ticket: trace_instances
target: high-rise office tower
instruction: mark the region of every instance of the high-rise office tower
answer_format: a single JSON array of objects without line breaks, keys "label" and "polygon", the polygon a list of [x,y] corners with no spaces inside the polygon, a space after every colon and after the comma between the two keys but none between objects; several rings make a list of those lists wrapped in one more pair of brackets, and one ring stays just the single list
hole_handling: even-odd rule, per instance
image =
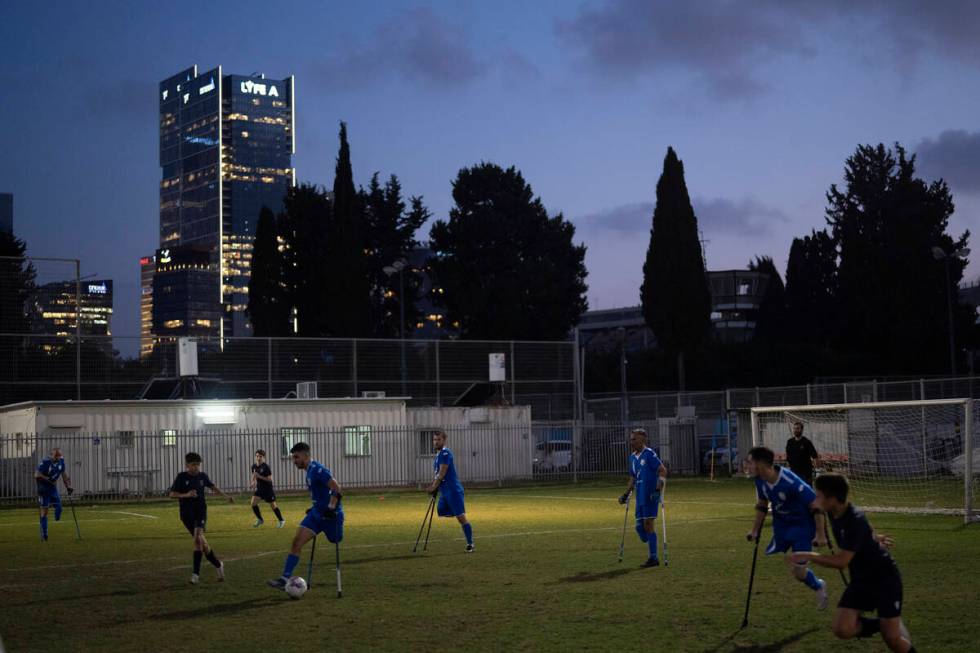
[{"label": "high-rise office tower", "polygon": [[221,67],[199,74],[196,65],[160,83],[160,164],[163,172],[160,188],[160,249],[188,246],[208,249],[214,253],[218,289],[214,301],[221,317],[206,335],[226,337],[252,334],[245,314],[253,239],[260,210],[264,205],[279,213],[287,189],[296,183],[292,155],[295,151],[294,77],[274,81],[257,74],[247,76],[224,74]]},{"label": "high-rise office tower", "polygon": [[140,358],[144,358],[153,353],[153,343],[153,279],[156,267],[156,256],[140,257]]}]

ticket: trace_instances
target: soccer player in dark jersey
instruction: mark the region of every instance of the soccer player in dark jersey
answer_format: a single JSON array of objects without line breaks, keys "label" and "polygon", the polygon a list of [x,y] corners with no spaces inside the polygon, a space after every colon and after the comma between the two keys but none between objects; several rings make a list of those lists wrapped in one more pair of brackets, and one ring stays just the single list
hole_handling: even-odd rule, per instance
[{"label": "soccer player in dark jersey", "polygon": [[62,510],[61,500],[57,487],[57,481],[60,477],[69,495],[73,493],[62,452],[59,448],[54,448],[38,467],[34,474],[38,499],[40,518],[40,535],[42,541],[48,541],[48,515],[49,507],[54,507],[54,513],[55,521],[60,521]]},{"label": "soccer player in dark jersey", "polygon": [[634,489],[636,493],[635,512],[635,529],[641,541],[648,545],[649,556],[643,567],[659,567],[657,536],[654,520],[657,516],[661,495],[666,479],[667,470],[655,452],[647,446],[647,433],[645,429],[639,428],[631,431],[629,441],[632,452],[629,458],[630,480],[626,492],[618,499],[621,505],[626,503]]},{"label": "soccer player in dark jersey", "polygon": [[804,427],[802,422],[796,421],[792,427],[792,437],[787,441],[785,449],[787,463],[793,472],[812,487],[813,481],[814,464],[819,460],[819,455],[811,441],[803,435]]},{"label": "soccer player in dark jersey", "polygon": [[[838,569],[849,568],[851,581],[841,596],[833,621],[833,633],[839,638],[870,637],[879,632],[891,651],[905,653],[916,652],[901,618],[903,595],[902,580],[896,563],[888,551],[892,541],[885,535],[876,535],[864,513],[848,501],[849,485],[846,478],[839,474],[823,474],[816,479],[817,501],[830,517],[832,529],[840,549],[834,554],[821,554],[810,552],[793,553],[793,562],[812,562],[818,565]],[[877,611],[877,618],[865,617],[860,613]]]},{"label": "soccer player in dark jersey", "polygon": [[[770,505],[772,509],[773,538],[765,551],[767,555],[785,553],[791,549],[795,552],[810,552],[814,545],[823,547],[827,544],[823,526],[823,515],[812,488],[786,467],[774,466],[774,453],[766,447],[755,447],[749,451],[750,466],[754,469],[757,494],[756,515],[752,529],[746,538],[751,542],[759,538],[762,525]],[[817,608],[823,611],[827,606],[826,582],[816,576],[805,562],[791,564],[791,571],[794,577],[815,592]]]},{"label": "soccer player in dark jersey", "polygon": [[172,484],[169,495],[172,498],[179,499],[180,519],[194,540],[193,571],[190,581],[193,584],[198,584],[202,557],[206,557],[211,564],[216,568],[218,580],[223,581],[225,576],[223,563],[216,557],[205,536],[207,515],[206,488],[210,488],[214,493],[226,498],[229,503],[233,503],[233,497],[224,493],[201,471],[202,458],[198,453],[190,452],[185,455],[186,471],[179,473]]},{"label": "soccer player in dark jersey", "polygon": [[278,578],[266,582],[271,587],[284,590],[297,564],[303,546],[323,532],[331,543],[339,543],[343,538],[344,511],[341,503],[342,495],[340,485],[325,466],[312,458],[309,444],[300,441],[290,449],[294,466],[306,472],[306,483],[312,497],[312,505],[296,532],[284,565],[283,574]]},{"label": "soccer player in dark jersey", "polygon": [[273,486],[271,469],[266,461],[266,452],[260,449],[255,452],[255,462],[251,467],[252,476],[250,485],[256,488],[251,501],[252,510],[256,517],[253,527],[260,527],[264,522],[258,503],[260,499],[270,504],[278,521],[278,528],[284,528],[285,522],[276,501],[276,497]]},{"label": "soccer player in dark jersey", "polygon": [[455,517],[461,525],[467,544],[465,552],[475,552],[472,527],[465,513],[464,490],[456,471],[452,452],[446,447],[447,435],[442,431],[435,431],[432,436],[432,444],[437,453],[433,465],[435,477],[427,489],[428,493],[434,496],[438,493],[440,498],[437,507],[437,514],[441,517]]}]

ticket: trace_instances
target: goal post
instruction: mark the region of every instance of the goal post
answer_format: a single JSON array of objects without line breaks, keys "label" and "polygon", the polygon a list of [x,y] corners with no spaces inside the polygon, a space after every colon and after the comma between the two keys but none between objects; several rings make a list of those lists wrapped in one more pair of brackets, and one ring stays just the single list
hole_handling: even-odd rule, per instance
[{"label": "goal post", "polygon": [[820,455],[816,473],[834,471],[847,474],[855,503],[869,510],[918,513],[963,514],[967,523],[975,518],[974,496],[976,467],[974,458],[980,453],[980,440],[974,434],[974,401],[969,399],[929,400],[765,407],[751,408],[752,446],[766,446],[775,451],[777,462],[785,463],[786,442],[792,437],[792,426],[799,422]]}]

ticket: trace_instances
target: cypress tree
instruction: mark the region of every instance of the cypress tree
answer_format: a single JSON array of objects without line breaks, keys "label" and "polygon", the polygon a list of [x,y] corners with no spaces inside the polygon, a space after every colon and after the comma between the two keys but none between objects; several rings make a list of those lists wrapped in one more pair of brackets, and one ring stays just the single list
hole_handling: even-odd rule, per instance
[{"label": "cypress tree", "polygon": [[685,182],[683,165],[672,148],[668,148],[662,173],[656,187],[656,200],[649,246],[643,270],[643,282],[641,288],[641,300],[644,317],[663,349],[677,356],[679,390],[685,390],[685,356],[691,354],[709,335],[711,302],[695,213],[693,209]]}]

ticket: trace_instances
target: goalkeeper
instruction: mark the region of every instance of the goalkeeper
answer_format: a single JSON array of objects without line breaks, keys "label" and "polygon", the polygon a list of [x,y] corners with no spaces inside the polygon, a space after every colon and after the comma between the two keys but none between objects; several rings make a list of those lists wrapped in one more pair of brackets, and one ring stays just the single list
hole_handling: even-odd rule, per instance
[{"label": "goalkeeper", "polygon": [[[903,595],[902,580],[896,564],[887,549],[892,541],[884,535],[876,535],[864,514],[848,501],[849,485],[846,478],[839,474],[823,474],[816,479],[816,500],[830,517],[832,528],[840,550],[834,554],[821,554],[810,552],[794,553],[790,558],[799,565],[807,562],[838,569],[849,568],[852,580],[841,596],[833,621],[833,632],[839,639],[866,638],[880,632],[889,649],[901,653],[916,652],[901,618]],[[865,612],[877,611],[877,618],[860,616]]]},{"label": "goalkeeper", "polygon": [[654,520],[657,516],[662,490],[666,480],[667,470],[655,452],[647,446],[647,432],[641,428],[631,430],[629,441],[632,453],[629,457],[630,480],[626,491],[619,499],[620,504],[626,504],[635,488],[636,496],[635,509],[636,531],[641,541],[648,545],[649,556],[643,567],[659,567],[658,546]]}]

